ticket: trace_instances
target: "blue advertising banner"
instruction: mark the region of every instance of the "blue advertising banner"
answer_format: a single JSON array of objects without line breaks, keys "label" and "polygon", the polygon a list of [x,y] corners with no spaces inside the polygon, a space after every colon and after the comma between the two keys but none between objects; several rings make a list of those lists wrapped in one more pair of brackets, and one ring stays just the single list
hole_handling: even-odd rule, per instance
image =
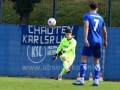
[{"label": "blue advertising banner", "polygon": [[21,41],[22,45],[38,45],[43,46],[48,45],[46,46],[51,45],[49,46],[54,45],[59,45],[60,42],[63,37],[65,37],[64,32],[67,28],[70,28],[71,29],[73,33],[73,36],[76,40],[77,36],[77,32],[79,28],[79,26],[56,26],[51,28],[49,27],[43,26],[27,25],[22,25],[22,37]]},{"label": "blue advertising banner", "polygon": [[[59,56],[55,62],[52,62],[52,59],[56,51],[57,47],[57,45],[50,44],[52,45],[48,47],[46,43],[45,46],[37,45],[21,45],[21,36],[23,35],[21,31],[23,31],[20,29],[22,29],[20,25],[2,24],[0,24],[0,41],[1,39],[0,48],[0,75],[3,76],[21,76],[40,77],[49,77],[49,78],[53,77],[53,78],[58,76],[60,73],[63,67],[63,65]],[[103,73],[103,79],[106,80],[120,80],[120,71],[119,73],[120,67],[120,28],[115,28],[109,27],[108,30],[108,45],[104,51],[100,60],[101,70],[102,75]],[[80,71],[80,67],[81,51],[83,47],[84,43],[84,32],[83,28],[85,27],[79,27],[79,29],[77,33],[77,38],[76,57],[70,69],[72,73],[63,75],[63,78],[72,78],[76,79]],[[87,62],[87,69],[85,77],[85,79],[88,79],[90,74],[91,72],[94,78],[94,67],[95,69],[93,62],[92,57],[90,57]],[[26,26],[24,26],[24,29],[26,32],[27,33],[28,28],[25,29]],[[67,28],[67,26],[61,26],[61,28]],[[28,39],[27,35],[24,42],[27,42],[27,37]],[[41,28],[42,26],[38,27]],[[33,32],[31,31],[30,31],[31,33]],[[32,27],[34,26],[29,26]],[[28,34],[23,34],[26,35]]]}]

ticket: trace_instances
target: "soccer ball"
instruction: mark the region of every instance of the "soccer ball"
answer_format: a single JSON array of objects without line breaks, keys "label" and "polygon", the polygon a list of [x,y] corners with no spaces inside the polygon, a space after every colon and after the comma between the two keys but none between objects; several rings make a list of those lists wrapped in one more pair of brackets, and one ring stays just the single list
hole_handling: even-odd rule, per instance
[{"label": "soccer ball", "polygon": [[56,20],[53,18],[49,18],[48,20],[48,24],[51,28],[52,27],[56,25]]}]

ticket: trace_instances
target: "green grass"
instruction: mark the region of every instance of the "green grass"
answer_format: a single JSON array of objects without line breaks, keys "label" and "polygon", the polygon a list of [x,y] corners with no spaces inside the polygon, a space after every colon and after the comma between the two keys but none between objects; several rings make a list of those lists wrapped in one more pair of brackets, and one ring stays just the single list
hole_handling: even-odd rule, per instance
[{"label": "green grass", "polygon": [[83,86],[75,86],[71,84],[71,83],[75,81],[76,80],[65,80],[65,79],[61,81],[59,81],[52,79],[47,79],[35,78],[31,78],[15,77],[0,77],[0,90],[119,90],[120,88],[120,82],[110,82],[104,81],[99,83],[101,84],[97,87],[89,86],[93,83],[90,81],[85,81],[85,85]]}]

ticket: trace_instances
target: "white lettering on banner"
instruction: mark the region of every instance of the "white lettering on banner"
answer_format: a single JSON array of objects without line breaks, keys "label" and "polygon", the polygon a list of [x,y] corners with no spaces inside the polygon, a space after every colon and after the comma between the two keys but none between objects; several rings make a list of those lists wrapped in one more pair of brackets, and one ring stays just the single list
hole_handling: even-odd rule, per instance
[{"label": "white lettering on banner", "polygon": [[[56,52],[57,46],[53,46],[54,45],[58,45],[65,36],[64,33],[67,28],[70,28],[72,31],[74,28],[74,26],[56,26],[51,28],[42,26],[36,26],[28,25],[28,31],[25,32],[23,31],[24,32],[22,36],[23,39],[22,42],[23,43],[31,45],[37,45],[35,46],[28,46],[27,49],[27,56],[29,60],[33,63],[39,63],[43,61],[44,59],[45,61],[45,57],[48,56],[54,55]],[[46,45],[48,46],[37,46],[39,45]],[[47,45],[51,45],[51,46],[49,46]]]},{"label": "white lettering on banner", "polygon": [[23,34],[22,37],[23,38],[22,43],[29,45],[27,44],[32,44],[36,45],[34,44],[38,45],[43,44],[41,45],[46,44],[50,44],[48,45],[53,44],[51,45],[55,44],[59,44],[62,39],[62,38],[66,37],[64,35],[64,30],[65,32],[66,28],[70,28],[72,31],[74,28],[74,26],[58,26],[50,28],[48,27],[40,26],[36,26],[28,25],[28,32]]},{"label": "white lettering on banner", "polygon": [[72,28],[69,26],[62,26],[62,31],[63,35],[66,29],[67,28],[71,29],[72,31],[74,27],[73,25]]},{"label": "white lettering on banner", "polygon": [[33,34],[32,33],[34,32],[31,32],[31,28],[34,26],[28,25],[28,29],[29,33]]},{"label": "white lettering on banner", "polygon": [[67,28],[71,29],[72,31],[74,27],[72,25],[72,29],[70,26],[62,26],[62,31],[63,35],[66,29]]},{"label": "white lettering on banner", "polygon": [[52,28],[51,32],[49,28],[47,28],[47,34],[52,35],[54,32],[53,33],[54,29]]},{"label": "white lettering on banner", "polygon": [[[55,32],[55,34],[59,34],[58,31],[60,29],[61,29],[61,33],[64,34],[64,32],[67,28],[71,28],[69,29],[73,30],[74,26],[58,26],[50,28],[46,27],[41,27],[37,26],[39,27],[28,25],[28,30],[29,34],[47,34],[52,35],[54,31],[54,29],[56,29]],[[31,30],[32,28],[33,30],[34,31]]]},{"label": "white lettering on banner", "polygon": [[73,31],[74,26],[70,27],[71,26],[66,27],[69,28]]},{"label": "white lettering on banner", "polygon": [[46,37],[45,35],[45,42],[46,40],[45,44],[48,44],[49,42],[48,36],[49,38],[48,34]]},{"label": "white lettering on banner", "polygon": [[54,44],[55,37],[53,36],[51,36],[50,39],[50,43]]},{"label": "white lettering on banner", "polygon": [[48,50],[47,53],[47,55],[54,55],[56,52],[56,50]]},{"label": "white lettering on banner", "polygon": [[57,49],[57,46],[53,46],[52,45],[53,49]]},{"label": "white lettering on banner", "polygon": [[45,31],[47,31],[46,28],[47,27],[41,27],[41,33],[39,34],[47,34],[47,32]]},{"label": "white lettering on banner", "polygon": [[87,68],[89,70],[94,70],[94,64],[92,65],[88,65]]},{"label": "white lettering on banner", "polygon": [[61,29],[61,26],[58,26],[53,28],[56,29],[56,34],[58,34],[58,29]]},{"label": "white lettering on banner", "polygon": [[27,35],[23,35],[23,42],[27,43],[26,39]]},{"label": "white lettering on banner", "polygon": [[[40,44],[54,44],[54,40],[56,43],[57,44],[59,44],[63,37],[64,38],[66,36],[59,36],[61,37],[56,36],[56,38],[53,36],[46,35],[45,37],[34,35],[35,36],[31,35],[23,35],[23,43],[29,43]],[[59,40],[59,38],[60,38],[60,39]],[[28,41],[29,42],[27,42],[27,41]]]},{"label": "white lettering on banner", "polygon": [[41,51],[41,46],[33,46],[32,49],[32,57],[37,57],[42,56]]},{"label": "white lettering on banner", "polygon": [[[39,66],[41,65],[22,65],[22,69],[26,71],[27,70],[32,70],[30,71],[35,70],[33,71],[37,70],[35,71],[46,70],[61,70],[63,68],[62,64],[56,65],[47,64],[43,65]],[[71,67],[71,70],[75,70],[73,71],[78,70],[76,71],[80,70],[80,66],[78,65],[73,64]],[[92,68],[90,69],[87,68],[88,71],[94,70],[95,69],[91,67],[93,66],[91,65],[88,66]]]},{"label": "white lettering on banner", "polygon": [[[56,38],[56,42],[57,44],[61,42],[58,40],[58,35]],[[61,39],[60,40],[62,40],[62,38],[66,37],[65,36],[61,36]]]},{"label": "white lettering on banner", "polygon": [[44,46],[28,46],[27,49],[27,56],[29,60],[33,63],[39,63],[43,61],[45,59],[46,55],[46,47]]},{"label": "white lettering on banner", "polygon": [[57,46],[47,46],[47,49],[57,49]]},{"label": "white lettering on banner", "polygon": [[38,45],[38,39],[39,41],[38,36],[35,35],[34,38],[34,43],[37,43]]},{"label": "white lettering on banner", "polygon": [[31,35],[29,35],[28,39],[28,43],[33,43],[33,36]]},{"label": "white lettering on banner", "polygon": [[42,42],[42,36],[40,39],[40,44],[44,44],[44,42]]},{"label": "white lettering on banner", "polygon": [[36,28],[34,26],[34,33],[35,35],[38,31],[38,34],[40,34],[40,27]]},{"label": "white lettering on banner", "polygon": [[64,34],[65,30],[66,30],[67,26],[62,26],[62,32],[60,32]]},{"label": "white lettering on banner", "polygon": [[50,56],[55,54],[56,52],[57,46],[45,46],[47,47],[43,46],[28,46],[27,49],[27,56],[29,60],[33,63],[39,63],[43,61],[45,61],[43,60],[47,57],[45,56]]}]

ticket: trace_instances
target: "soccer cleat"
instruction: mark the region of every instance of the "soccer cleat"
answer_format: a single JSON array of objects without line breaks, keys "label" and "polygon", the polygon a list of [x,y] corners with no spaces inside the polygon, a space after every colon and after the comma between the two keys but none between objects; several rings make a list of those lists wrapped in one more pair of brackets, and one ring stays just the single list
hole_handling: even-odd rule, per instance
[{"label": "soccer cleat", "polygon": [[76,80],[78,81],[71,83],[74,85],[84,85],[84,83],[81,83],[83,82]]},{"label": "soccer cleat", "polygon": [[90,86],[99,86],[99,84],[94,83]]},{"label": "soccer cleat", "polygon": [[59,77],[55,78],[55,80],[62,80],[62,76],[57,76]]},{"label": "soccer cleat", "polygon": [[70,74],[70,70],[67,70],[67,74]]}]

